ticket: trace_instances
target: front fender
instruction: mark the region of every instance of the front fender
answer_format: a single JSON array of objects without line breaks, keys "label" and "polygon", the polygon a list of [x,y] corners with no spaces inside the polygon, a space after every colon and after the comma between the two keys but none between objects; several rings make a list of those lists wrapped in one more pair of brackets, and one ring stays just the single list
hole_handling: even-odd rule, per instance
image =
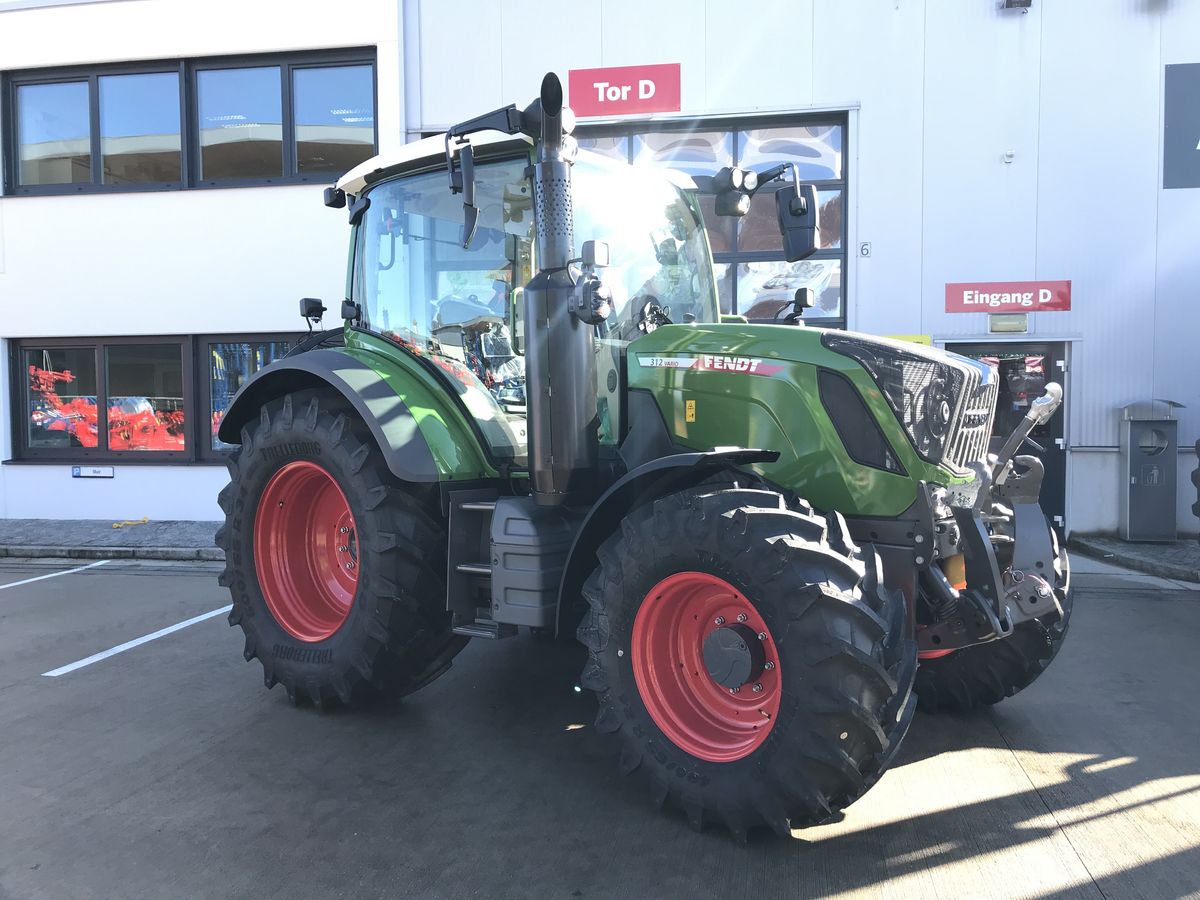
[{"label": "front fender", "polygon": [[588,512],[569,551],[560,585],[557,611],[556,632],[575,623],[579,609],[577,605],[584,582],[597,564],[596,552],[607,537],[614,532],[625,515],[636,507],[673,492],[691,487],[722,470],[758,480],[758,476],[738,470],[737,466],[776,461],[780,454],[776,451],[735,448],[710,451],[678,453],[654,459],[628,472],[609,488]]},{"label": "front fender", "polygon": [[318,349],[282,359],[264,368],[237,392],[221,423],[217,437],[228,443],[241,443],[241,428],[258,417],[261,406],[291,391],[311,388],[329,388],[341,394],[369,428],[391,471],[397,478],[409,482],[437,482],[442,475],[430,447],[409,407],[383,375],[360,359],[341,350]]}]

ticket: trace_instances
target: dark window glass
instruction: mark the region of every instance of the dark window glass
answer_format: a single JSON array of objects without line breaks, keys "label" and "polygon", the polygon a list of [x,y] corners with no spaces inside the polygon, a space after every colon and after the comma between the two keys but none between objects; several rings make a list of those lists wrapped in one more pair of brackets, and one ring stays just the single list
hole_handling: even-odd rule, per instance
[{"label": "dark window glass", "polygon": [[[753,197],[749,213],[738,221],[738,249],[742,251],[773,251],[782,254],[782,239],[778,224],[775,197],[776,183],[763,188]],[[843,193],[841,189],[818,190],[820,224],[818,249],[840,249],[842,242],[843,218]]]},{"label": "dark window glass", "polygon": [[91,138],[88,83],[82,82],[19,86],[17,90],[17,125],[19,148],[19,180],[22,185],[42,185],[84,183],[91,181]]},{"label": "dark window glass", "polygon": [[277,177],[283,172],[282,114],[280,68],[271,66],[250,68],[201,71],[197,73],[197,94],[200,134],[201,178],[208,180]]},{"label": "dark window glass", "polygon": [[26,385],[24,417],[28,428],[27,435],[29,448],[64,448],[71,447],[96,448],[98,444],[96,370],[96,355],[93,347],[57,349],[25,349],[22,356]]},{"label": "dark window glass", "polygon": [[177,72],[107,76],[99,77],[99,101],[102,167],[102,181],[107,184],[130,184],[180,181],[182,177],[179,96],[179,78]]},{"label": "dark window glass", "polygon": [[234,446],[221,441],[216,437],[219,424],[233,397],[247,380],[265,366],[285,355],[288,350],[287,342],[271,341],[259,342],[215,342],[209,345],[210,411],[211,448],[215,450],[234,450]]},{"label": "dark window glass", "polygon": [[610,136],[584,137],[578,138],[578,147],[614,159],[624,162],[628,162],[629,140],[626,136]]},{"label": "dark window glass", "polygon": [[746,130],[739,133],[739,166],[760,169],[779,163],[796,163],[801,181],[836,180],[842,178],[842,127],[837,125],[811,125]]},{"label": "dark window glass", "polygon": [[144,345],[112,345],[107,348],[107,387],[108,449],[115,451],[181,451],[185,449],[185,413],[181,348],[179,344],[148,344]]},{"label": "dark window glass", "polygon": [[791,303],[798,288],[809,287],[814,293],[814,305],[803,312],[803,319],[842,317],[842,265],[840,259],[808,259],[797,262],[776,261],[739,263],[737,267],[737,294],[739,313],[753,320],[774,320],[785,306]]},{"label": "dark window glass", "polygon": [[345,173],[374,154],[374,108],[372,66],[360,65],[296,69],[293,73],[293,104],[295,124],[297,170],[301,173],[314,172]]},{"label": "dark window glass", "polygon": [[725,314],[731,314],[733,309],[732,264],[724,263],[713,264],[714,278],[717,290],[720,313]]},{"label": "dark window glass", "polygon": [[633,135],[633,164],[638,165],[657,165],[681,170],[690,174],[710,176],[722,167],[732,165],[732,135],[728,132],[665,132]]}]

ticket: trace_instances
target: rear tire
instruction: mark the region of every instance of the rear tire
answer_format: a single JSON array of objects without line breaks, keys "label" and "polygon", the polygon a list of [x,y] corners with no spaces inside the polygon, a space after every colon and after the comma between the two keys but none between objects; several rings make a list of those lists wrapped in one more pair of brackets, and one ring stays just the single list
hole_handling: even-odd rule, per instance
[{"label": "rear tire", "polygon": [[[723,822],[739,840],[754,826],[765,823],[783,835],[796,827],[828,821],[872,786],[893,758],[910,723],[916,700],[910,695],[917,648],[905,637],[904,599],[883,588],[874,548],[854,546],[839,515],[824,519],[802,504],[790,509],[778,493],[758,490],[715,490],[704,486],[665,497],[630,513],[598,552],[600,564],[582,590],[589,606],[577,634],[589,652],[581,684],[598,695],[597,730],[617,733],[621,744],[620,767],[627,775],[639,769],[648,777],[654,799],[682,807],[697,830],[707,821]],[[745,668],[719,682],[705,655],[720,630],[722,643],[750,647],[756,659],[744,684],[731,688]]]},{"label": "rear tire", "polygon": [[1008,637],[964,648],[942,657],[920,660],[914,687],[922,712],[966,712],[998,703],[1028,687],[1047,669],[1061,648],[1068,630],[1073,601],[1068,556],[1059,546],[1056,533],[1050,528],[1055,553],[1054,590],[1063,612],[1061,617],[1056,613],[1018,624]]},{"label": "rear tire", "polygon": [[397,487],[367,429],[335,394],[304,390],[272,401],[242,431],[242,444],[228,462],[232,480],[217,499],[227,518],[215,541],[225,552],[225,568],[219,582],[230,589],[233,605],[228,621],[244,630],[246,660],[260,659],[267,688],[281,682],[293,703],[308,698],[320,708],[337,701],[347,704],[371,693],[408,693],[440,674],[467,640],[452,634],[444,602],[445,532],[412,495]]}]

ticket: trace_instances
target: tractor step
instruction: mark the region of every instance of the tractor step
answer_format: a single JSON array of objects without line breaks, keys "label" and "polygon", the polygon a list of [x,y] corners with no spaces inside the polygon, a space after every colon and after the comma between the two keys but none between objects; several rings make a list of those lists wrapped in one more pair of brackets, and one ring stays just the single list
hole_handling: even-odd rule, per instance
[{"label": "tractor step", "polygon": [[455,570],[459,573],[468,575],[485,576],[490,576],[492,572],[492,568],[490,564],[484,563],[460,563],[455,566]]},{"label": "tractor step", "polygon": [[517,630],[515,625],[500,623],[490,620],[476,620],[475,622],[456,626],[452,629],[454,634],[473,638],[496,639],[516,636]]}]

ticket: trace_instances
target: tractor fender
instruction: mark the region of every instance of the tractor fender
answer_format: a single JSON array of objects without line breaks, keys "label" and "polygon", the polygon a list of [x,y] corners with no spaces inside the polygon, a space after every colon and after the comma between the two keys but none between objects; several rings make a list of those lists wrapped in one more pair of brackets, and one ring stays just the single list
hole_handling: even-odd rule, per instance
[{"label": "tractor fender", "polygon": [[629,471],[610,487],[590,509],[577,532],[566,560],[560,585],[556,622],[556,634],[564,627],[573,627],[583,584],[597,564],[596,551],[632,509],[676,491],[692,487],[720,470],[738,471],[737,467],[762,462],[775,462],[779,457],[778,451],[740,448],[723,448],[719,450],[678,453],[653,459]]},{"label": "tractor fender", "polygon": [[408,407],[378,372],[356,358],[337,350],[317,349],[276,361],[259,372],[237,392],[225,414],[217,436],[226,443],[241,443],[241,428],[257,418],[263,405],[289,392],[311,388],[329,388],[339,393],[355,410],[370,430],[386,461],[389,470],[401,481],[426,483],[439,481],[439,471],[430,448]]}]

